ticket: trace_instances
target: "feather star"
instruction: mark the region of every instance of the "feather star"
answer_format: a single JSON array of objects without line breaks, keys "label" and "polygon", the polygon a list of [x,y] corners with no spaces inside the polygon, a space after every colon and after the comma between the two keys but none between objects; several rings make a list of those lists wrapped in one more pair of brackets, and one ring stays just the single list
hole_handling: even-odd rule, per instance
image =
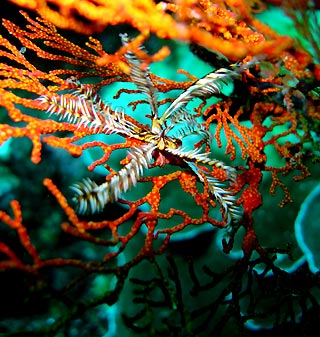
[{"label": "feather star", "polygon": [[[137,184],[144,171],[149,168],[154,160],[160,167],[169,162],[171,157],[191,170],[202,183],[206,182],[212,197],[222,206],[224,215],[227,222],[238,222],[242,216],[242,209],[237,203],[236,198],[224,182],[212,177],[207,170],[203,169],[196,164],[202,164],[224,170],[227,175],[227,181],[230,186],[236,181],[236,170],[221,161],[209,157],[210,152],[204,152],[201,147],[188,150],[182,146],[182,138],[195,134],[202,136],[208,144],[211,140],[211,134],[192,114],[186,111],[186,106],[193,98],[207,98],[221,93],[222,85],[239,76],[240,72],[250,65],[246,64],[240,67],[232,69],[222,68],[208,74],[194,83],[171,103],[161,117],[158,116],[157,90],[150,78],[149,69],[141,67],[141,62],[133,52],[129,51],[124,55],[130,68],[130,79],[147,98],[151,112],[151,126],[139,126],[133,123],[123,111],[111,110],[93,89],[78,81],[74,81],[78,88],[67,97],[63,94],[57,97],[42,96],[38,99],[43,103],[49,104],[48,113],[56,114],[72,123],[76,123],[79,128],[83,125],[92,129],[97,133],[111,134],[115,133],[141,141],[143,145],[131,148],[128,154],[130,161],[107,181],[100,185],[87,178],[71,187],[75,193],[74,200],[77,204],[79,213],[93,212],[101,212],[107,203],[118,200],[121,195]],[[122,45],[127,45],[130,41],[127,34],[121,34]],[[188,124],[182,128],[177,126],[183,124]]]}]

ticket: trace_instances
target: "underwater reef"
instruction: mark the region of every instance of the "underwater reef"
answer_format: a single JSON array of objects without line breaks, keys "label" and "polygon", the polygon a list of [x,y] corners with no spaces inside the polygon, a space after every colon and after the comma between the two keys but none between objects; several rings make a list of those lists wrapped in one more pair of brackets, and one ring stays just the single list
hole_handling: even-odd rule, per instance
[{"label": "underwater reef", "polygon": [[320,317],[320,169],[320,1],[184,0],[161,1],[145,0],[80,0],[10,0],[1,2],[0,57],[0,336],[94,337],[131,336],[313,336]]}]

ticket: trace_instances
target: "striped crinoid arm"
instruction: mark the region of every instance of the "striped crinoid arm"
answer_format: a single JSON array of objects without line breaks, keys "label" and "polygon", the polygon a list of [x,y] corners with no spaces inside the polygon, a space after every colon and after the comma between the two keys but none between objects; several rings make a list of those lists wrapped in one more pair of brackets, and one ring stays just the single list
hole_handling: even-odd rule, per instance
[{"label": "striped crinoid arm", "polygon": [[127,155],[130,159],[130,162],[124,166],[121,170],[111,177],[110,180],[100,185],[97,184],[89,178],[87,178],[80,182],[71,186],[71,188],[75,193],[73,200],[77,203],[77,209],[79,214],[101,212],[107,203],[118,200],[120,198],[121,194],[127,192],[131,187],[135,186],[143,173],[144,169],[148,169],[152,159],[152,154],[155,148],[152,144],[147,145],[136,148],[131,148]]},{"label": "striped crinoid arm", "polygon": [[[231,222],[236,223],[240,221],[243,214],[243,210],[241,206],[237,204],[237,199],[236,197],[230,188],[234,181],[231,179],[229,184],[216,178],[212,176],[206,171],[200,168],[193,162],[186,162],[190,168],[196,175],[202,183],[207,183],[210,194],[215,198],[222,207],[225,220],[226,220],[227,224]],[[225,164],[221,165],[221,162],[215,160],[210,163],[214,166],[220,168],[226,169],[227,166]],[[227,173],[229,176],[231,171],[233,177],[234,171],[233,173],[234,168],[228,167]]]},{"label": "striped crinoid arm", "polygon": [[133,138],[140,139],[139,135],[141,132],[141,126],[133,123],[132,118],[128,117],[121,108],[114,110],[103,102],[98,94],[91,86],[74,82],[77,84],[78,88],[70,93],[58,95],[58,94],[45,95],[38,98],[40,102],[47,105],[47,112],[51,115],[53,114],[59,116],[60,119],[65,119],[67,122],[75,124],[79,127],[84,126],[93,130],[95,134],[102,133],[110,134],[115,133],[125,136],[128,136]]},{"label": "striped crinoid arm", "polygon": [[232,221],[234,223],[238,223],[241,219],[243,214],[243,210],[241,206],[237,203],[237,199],[234,194],[230,190],[226,188],[225,184],[217,179],[210,176],[206,172],[202,171],[202,176],[207,180],[210,192],[223,208],[226,220],[228,224]]},{"label": "striped crinoid arm", "polygon": [[236,182],[236,172],[235,168],[227,165],[223,162],[216,159],[212,159],[209,157],[210,153],[208,152],[203,152],[201,147],[191,150],[187,151],[183,148],[180,147],[176,148],[166,148],[166,151],[178,157],[188,164],[194,162],[207,165],[213,167],[219,168],[225,171],[229,180],[232,182]]},{"label": "striped crinoid arm", "polygon": [[[128,50],[125,55],[126,60],[130,68],[130,77],[132,82],[137,86],[139,90],[147,96],[147,99],[150,106],[152,118],[157,118],[158,114],[158,107],[157,98],[158,100],[157,90],[150,78],[149,67],[143,66],[140,60],[132,51]],[[130,40],[127,34],[122,34],[120,35],[123,46],[126,46],[130,41]],[[140,50],[143,50],[145,48],[141,45],[139,45]]]},{"label": "striped crinoid arm", "polygon": [[211,144],[213,138],[211,133],[207,130],[205,125],[197,120],[196,116],[182,109],[178,114],[173,115],[170,120],[170,124],[166,130],[166,135],[172,130],[174,131],[174,137],[181,140],[186,137],[193,135],[200,135],[207,144]]},{"label": "striped crinoid arm", "polygon": [[[202,183],[207,182],[210,194],[214,197],[223,208],[225,218],[228,224],[231,220],[236,223],[242,218],[242,208],[237,203],[237,199],[230,188],[236,181],[236,172],[235,168],[231,167],[216,159],[212,159],[209,157],[209,153],[205,152],[206,153],[201,152],[201,148],[188,151],[185,151],[180,148],[174,149],[166,149],[166,151],[177,156],[184,161],[195,174]],[[216,168],[221,169],[226,173],[227,181],[222,181],[210,175],[210,173],[201,168],[196,164],[204,164]]]},{"label": "striped crinoid arm", "polygon": [[160,119],[162,123],[163,122],[175,114],[180,112],[189,102],[195,98],[207,98],[216,95],[220,94],[223,86],[223,84],[227,84],[234,78],[239,76],[239,73],[236,71],[224,68],[220,68],[214,72],[210,73],[197,81],[193,84],[186,90],[176,99],[173,102],[163,114]]}]

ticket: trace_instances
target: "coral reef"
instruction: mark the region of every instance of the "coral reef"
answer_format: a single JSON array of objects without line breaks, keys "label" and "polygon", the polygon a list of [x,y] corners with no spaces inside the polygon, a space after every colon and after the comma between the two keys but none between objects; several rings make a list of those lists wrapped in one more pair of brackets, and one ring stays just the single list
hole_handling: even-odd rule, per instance
[{"label": "coral reef", "polygon": [[[236,329],[239,335],[252,335],[258,330],[298,333],[310,325],[310,317],[319,315],[319,277],[315,271],[310,272],[306,263],[295,263],[301,256],[294,234],[294,222],[300,204],[319,176],[317,165],[319,159],[320,83],[318,16],[314,2],[300,2],[297,10],[295,1],[288,1],[279,8],[257,1],[138,1],[107,1],[13,0],[4,4],[0,42],[0,173],[8,179],[1,179],[0,208],[0,267],[4,299],[0,336],[54,336],[130,334],[184,336],[223,336]],[[281,35],[261,20],[263,14],[276,8],[296,23],[298,38]]]}]

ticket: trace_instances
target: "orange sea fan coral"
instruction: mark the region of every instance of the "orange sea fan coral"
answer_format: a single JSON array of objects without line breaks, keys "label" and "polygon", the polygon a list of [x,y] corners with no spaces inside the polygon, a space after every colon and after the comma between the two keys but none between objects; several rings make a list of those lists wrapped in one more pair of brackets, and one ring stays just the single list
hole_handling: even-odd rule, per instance
[{"label": "orange sea fan coral", "polygon": [[[0,56],[15,65],[10,66],[1,62],[1,106],[7,110],[9,118],[18,125],[1,124],[0,140],[2,144],[10,138],[27,137],[33,142],[31,160],[35,163],[40,163],[43,143],[66,150],[74,156],[80,156],[84,150],[97,147],[103,149],[103,155],[91,164],[91,169],[100,164],[107,162],[111,154],[120,149],[131,149],[131,155],[126,160],[138,158],[132,155],[132,148],[138,148],[150,136],[149,144],[158,139],[157,133],[151,134],[146,127],[128,115],[124,120],[121,114],[102,102],[97,95],[97,90],[104,85],[120,80],[124,81],[133,80],[141,90],[151,97],[158,84],[147,77],[134,57],[131,61],[122,53],[128,53],[128,48],[135,46],[135,41],[129,42],[111,57],[114,62],[108,62],[103,65],[98,65],[101,56],[106,57],[99,42],[91,38],[85,47],[80,47],[59,35],[54,26],[40,18],[33,20],[27,14],[22,13],[28,22],[27,30],[20,28],[10,21],[4,19],[3,24],[12,36],[16,38],[26,47],[26,51],[18,50],[6,37],[1,37]],[[193,178],[186,184],[187,173],[181,171],[152,177],[140,178],[128,172],[129,179],[139,179],[142,183],[151,183],[151,189],[145,196],[136,201],[121,200],[122,204],[130,208],[116,220],[92,221],[81,220],[51,180],[46,179],[44,183],[57,199],[72,225],[63,224],[64,230],[93,242],[102,241],[86,231],[101,229],[109,229],[112,234],[112,239],[104,242],[108,245],[122,244],[116,253],[106,254],[104,262],[120,254],[127,244],[138,232],[142,225],[146,225],[148,232],[140,252],[133,261],[137,261],[154,251],[160,234],[167,236],[160,245],[159,252],[163,250],[172,234],[188,226],[208,222],[220,227],[224,226],[228,220],[212,217],[211,212],[222,200],[223,206],[222,213],[228,215],[229,208],[237,214],[235,202],[231,191],[221,189],[224,180],[234,180],[234,170],[217,160],[211,159],[197,149],[181,152],[172,139],[159,136],[158,150],[162,151],[167,146],[167,156],[160,153],[154,154],[155,166],[171,163],[182,166],[183,161],[176,160],[183,157],[186,163],[190,162],[191,167],[205,185],[202,192]],[[175,181],[181,185],[181,192],[185,191],[200,210],[198,216],[189,216],[185,210],[174,209],[163,210],[161,198],[162,189]],[[104,122],[96,114],[100,106],[102,119],[107,112],[112,118],[113,127],[129,127],[131,134],[124,134],[124,143],[108,144],[99,141],[78,142],[97,132],[98,124]],[[215,78],[238,75],[230,70],[225,70],[194,84],[185,93],[191,97],[197,97],[197,91],[204,90],[206,81],[213,81],[212,90],[219,92],[221,84],[214,84]],[[26,55],[35,52],[39,58],[53,61],[51,70],[47,71],[38,70],[27,60]],[[150,211],[140,211],[129,232],[125,235],[120,234],[122,225],[132,219],[141,205],[149,205]],[[4,264],[13,268],[23,268],[5,244],[2,249],[9,260]],[[207,131],[197,122],[193,121],[194,117],[185,113],[180,118],[187,118],[190,125],[188,132],[200,127],[199,132],[207,136]],[[19,218],[14,226],[7,213],[1,212],[1,220],[13,228],[24,228]],[[66,121],[51,120],[40,113],[47,110],[67,119]],[[170,89],[170,82],[175,90],[180,85],[157,77],[160,89],[166,83],[166,91]],[[157,224],[159,219],[171,224],[171,229],[159,230]],[[114,191],[126,190],[120,184],[132,184],[121,175],[121,179]],[[137,55],[144,57],[143,62],[151,62],[153,58],[137,48]],[[189,101],[185,95],[174,103],[180,109]],[[81,84],[80,80],[88,77],[100,79],[93,84]],[[31,269],[41,268],[51,262],[39,261]],[[74,97],[78,97],[82,103],[80,111],[75,104]],[[24,235],[21,239],[25,246],[29,246],[29,237]],[[154,114],[153,129],[157,130],[156,110],[152,110]],[[60,61],[70,65],[68,68],[59,68]],[[168,118],[174,111],[168,110],[168,115],[161,123],[165,124]],[[103,129],[100,133],[113,133],[112,129]],[[70,133],[66,138],[59,135],[62,131]],[[117,176],[110,167],[111,179]],[[77,263],[70,260],[62,263],[73,265]],[[216,168],[213,172],[208,171],[208,165]],[[137,74],[126,73],[128,67]],[[217,201],[210,197],[210,193],[215,193]],[[18,206],[13,204],[13,209],[16,214]],[[175,116],[175,123],[179,123],[179,116]],[[80,118],[80,125],[72,123]],[[83,185],[84,190],[88,189],[88,183]],[[57,94],[61,91],[68,91],[64,94]],[[83,113],[90,110],[92,115]],[[185,87],[186,83],[181,83],[181,88]],[[18,106],[24,106],[24,110],[20,110]],[[202,165],[198,169],[196,161]],[[80,261],[79,266],[85,267]],[[146,90],[147,84],[151,87]]]},{"label": "orange sea fan coral", "polygon": [[[36,280],[28,290],[41,293],[40,299],[53,298],[56,322],[48,327],[46,316],[43,331],[52,336],[86,309],[105,304],[111,307],[117,302],[128,275],[135,277],[134,272],[146,262],[151,263],[158,278],[162,272],[156,262],[178,242],[186,246],[181,259],[205,249],[195,244],[193,239],[205,231],[210,247],[209,259],[214,271],[206,274],[220,290],[213,310],[208,306],[210,322],[216,309],[239,316],[239,326],[262,312],[255,309],[255,287],[248,283],[269,279],[270,274],[279,270],[274,264],[278,252],[290,252],[283,242],[280,248],[261,244],[265,238],[259,231],[278,203],[283,206],[296,198],[291,181],[297,182],[311,175],[313,162],[319,161],[320,112],[319,107],[319,68],[308,53],[257,20],[252,13],[265,8],[261,1],[211,1],[205,0],[155,1],[39,1],[11,0],[17,4],[35,11],[38,17],[22,12],[23,23],[4,18],[0,39],[0,145],[17,142],[13,139],[24,137],[31,147],[7,155],[8,171],[20,172],[22,185],[27,192],[18,198],[14,191],[1,201],[0,222],[0,269],[3,275],[17,272]],[[196,55],[211,68],[200,78],[188,72],[194,68],[179,70],[182,80],[167,79],[160,70],[151,73],[149,66],[175,52],[173,40],[181,40],[191,48],[183,50],[182,58]],[[189,280],[183,276],[179,284],[177,269],[172,268],[162,290],[171,310],[180,314],[191,330],[194,326],[193,316],[203,316],[202,308],[189,314],[176,298],[170,282],[175,278],[178,298]],[[103,31],[106,26],[126,23],[135,29],[132,38],[125,34],[112,38],[118,43],[109,54],[103,49],[110,36],[89,37],[78,41],[76,35],[68,39],[68,33],[58,30],[57,26],[86,34]],[[238,246],[241,254],[236,263],[222,252],[220,241],[211,238],[219,231],[224,233],[222,245],[225,253],[232,253]],[[207,278],[201,287],[190,262],[188,266],[194,286],[190,293],[209,289]],[[117,85],[116,93],[109,100],[125,99],[120,104],[126,109],[115,108],[103,95]],[[89,289],[85,299],[73,296],[83,284]],[[245,313],[241,302],[247,295],[251,312]],[[56,271],[69,275],[52,280],[48,274]],[[146,277],[156,284],[154,275],[143,270],[142,285]],[[142,46],[158,42],[151,55]],[[219,266],[215,259],[226,259],[231,267]],[[97,283],[102,281],[96,275],[102,276],[103,290],[96,296]],[[84,168],[79,156],[89,158],[88,169]],[[94,169],[103,167],[104,177],[95,175]],[[87,151],[97,149],[98,154],[90,159]],[[65,188],[73,184],[74,195]],[[50,173],[38,174],[47,166]],[[272,208],[263,208],[272,199]],[[264,265],[266,269],[261,273],[257,267]],[[279,198],[275,203],[269,192]],[[149,301],[148,308],[159,302]],[[36,192],[41,198],[32,200]],[[280,277],[289,274],[281,270]]]},{"label": "orange sea fan coral", "polygon": [[281,37],[253,17],[252,13],[256,7],[252,7],[245,1],[234,1],[220,2],[204,0],[200,1],[187,1],[171,2],[163,1],[156,4],[151,0],[90,1],[86,0],[81,2],[54,0],[49,1],[41,0],[29,2],[17,0],[10,0],[18,5],[37,11],[41,16],[61,28],[65,28],[86,34],[102,31],[106,26],[127,23],[145,35],[153,33],[161,38],[182,40],[191,43],[196,43],[212,50],[218,51],[234,61],[243,58],[248,54],[253,55],[265,53],[271,56],[278,55],[280,51],[292,46],[292,40],[286,37]]},{"label": "orange sea fan coral", "polygon": [[[11,119],[16,122],[25,122],[25,127],[1,125],[1,143],[12,137],[29,137],[33,144],[31,159],[35,163],[40,163],[42,143],[65,149],[74,156],[80,156],[85,149],[100,147],[105,153],[90,165],[90,169],[107,162],[113,152],[122,149],[138,149],[146,140],[150,144],[157,139],[156,132],[148,134],[146,127],[129,116],[125,117],[102,102],[96,92],[104,85],[119,81],[133,81],[141,91],[149,96],[152,114],[152,130],[161,130],[175,110],[180,111],[193,97],[220,94],[221,84],[214,84],[215,77],[228,83],[229,77],[246,84],[241,90],[246,90],[254,104],[244,105],[235,88],[234,97],[210,106],[202,112],[203,103],[198,106],[196,116],[203,115],[206,121],[202,126],[184,111],[181,116],[174,117],[173,125],[183,119],[189,121],[189,130],[207,135],[212,126],[216,126],[213,132],[218,147],[222,146],[222,133],[226,138],[226,152],[233,161],[239,152],[242,158],[266,171],[271,171],[273,180],[272,193],[277,185],[282,187],[286,193],[285,201],[291,200],[285,186],[277,177],[277,173],[289,173],[294,167],[302,171],[304,177],[308,175],[308,171],[301,161],[301,156],[289,153],[287,145],[278,145],[278,139],[289,134],[294,134],[303,141],[312,138],[307,128],[303,138],[297,130],[296,115],[301,115],[290,102],[291,92],[286,82],[294,78],[303,79],[305,74],[301,65],[291,62],[285,77],[277,77],[282,60],[270,70],[263,70],[264,61],[250,57],[242,66],[232,64],[231,69],[223,69],[208,75],[193,84],[187,81],[179,83],[160,78],[147,72],[148,64],[165,56],[166,52],[159,52],[150,57],[139,45],[148,37],[142,34],[124,44],[114,55],[107,54],[98,40],[90,37],[85,47],[81,47],[61,36],[52,24],[41,18],[34,20],[22,13],[28,22],[27,30],[23,30],[10,21],[4,19],[3,24],[12,36],[16,37],[27,51],[21,52],[2,36],[0,55],[16,63],[18,67],[1,64],[1,93],[2,97],[1,104],[8,112]],[[246,218],[251,219],[252,212],[262,204],[257,181],[252,185],[250,172],[257,172],[252,168],[245,168],[237,180],[231,168],[217,160],[210,160],[198,151],[205,142],[198,143],[192,151],[181,152],[178,143],[163,134],[157,141],[157,156],[152,148],[146,164],[140,160],[141,152],[130,152],[122,173],[118,175],[109,167],[111,174],[108,181],[100,186],[107,186],[107,195],[112,185],[111,198],[107,197],[102,188],[88,180],[74,187],[83,212],[88,208],[101,210],[108,199],[118,199],[121,191],[127,191],[132,181],[141,178],[137,172],[150,165],[151,155],[155,160],[155,165],[163,166],[169,163],[176,165],[188,164],[200,181],[204,182],[204,192],[196,192],[196,184],[187,188],[180,178],[186,174],[178,173],[141,179],[141,182],[151,182],[151,191],[137,202],[121,201],[131,209],[117,222],[90,224],[81,222],[65,201],[61,204],[73,225],[79,229],[110,227],[116,244],[119,239],[118,226],[129,219],[142,204],[149,204],[152,213],[143,213],[144,222],[148,223],[149,237],[146,241],[151,249],[156,219],[169,219],[178,215],[183,220],[170,230],[163,230],[159,232],[168,234],[192,224],[210,222],[217,226],[223,226],[226,222],[213,219],[209,211],[216,206],[216,202],[208,197],[211,183],[217,201],[222,203],[225,214],[236,205],[232,190],[219,191],[222,180],[229,180],[235,185],[231,187],[240,194],[238,203],[243,203]],[[200,19],[195,21],[202,24],[208,34],[222,34],[226,40],[245,42],[251,46],[265,42],[263,35],[238,22],[235,14],[206,0],[197,5],[193,2],[167,5],[166,10],[188,21],[196,11]],[[185,212],[169,210],[167,214],[159,212],[161,201],[160,190],[175,179],[203,210],[200,218],[191,218]],[[113,128],[124,131],[125,143],[107,144],[100,141],[89,141],[79,145],[78,141],[99,131],[115,132],[103,125],[108,119],[97,114],[104,111],[110,113]],[[187,89],[167,110],[158,120],[154,98],[156,89],[166,91],[178,88]],[[26,54],[34,51],[39,58],[68,63],[70,68],[56,68],[46,72],[39,70],[27,60]],[[272,145],[283,156],[290,159],[292,155],[298,159],[288,161],[285,167],[276,169],[266,166],[266,155],[264,151],[266,145]],[[23,113],[17,108],[17,104],[36,110],[46,110],[68,119],[65,121],[54,121],[28,113]],[[267,141],[263,139],[268,132],[272,132],[274,127],[288,123],[293,124],[288,130],[274,135]],[[140,217],[127,238],[123,237],[121,241],[126,241],[135,234],[142,224]],[[277,94],[284,96],[287,107],[278,107]],[[32,94],[32,98],[26,98],[15,93],[16,88]],[[81,84],[80,80],[87,77],[96,78],[93,84]],[[56,134],[62,131],[72,132],[70,137],[62,138]],[[55,187],[50,189],[61,203],[62,197]],[[244,118],[250,119],[251,125],[247,126],[240,121]],[[291,54],[284,54],[284,65],[288,63]],[[255,102],[262,94],[264,100],[274,103]],[[264,124],[270,115],[272,123],[268,128]],[[130,61],[127,53],[135,55],[135,61]],[[46,185],[50,188],[53,183],[46,179]],[[208,164],[214,168],[211,174],[208,170]],[[136,169],[132,166],[135,159],[138,163]],[[63,94],[59,94],[63,90],[74,90]],[[197,161],[199,167],[187,161]],[[234,24],[237,29],[228,32]],[[138,99],[134,105],[144,103]],[[212,174],[208,181],[204,176]],[[125,167],[130,167],[133,171],[129,172]],[[33,99],[42,96],[41,101]],[[189,21],[188,28],[194,24]],[[266,89],[259,88],[267,84]],[[128,93],[136,91],[122,90]],[[311,61],[305,57],[305,62]],[[73,122],[79,119],[79,124]],[[163,156],[163,150],[168,152]]]}]

